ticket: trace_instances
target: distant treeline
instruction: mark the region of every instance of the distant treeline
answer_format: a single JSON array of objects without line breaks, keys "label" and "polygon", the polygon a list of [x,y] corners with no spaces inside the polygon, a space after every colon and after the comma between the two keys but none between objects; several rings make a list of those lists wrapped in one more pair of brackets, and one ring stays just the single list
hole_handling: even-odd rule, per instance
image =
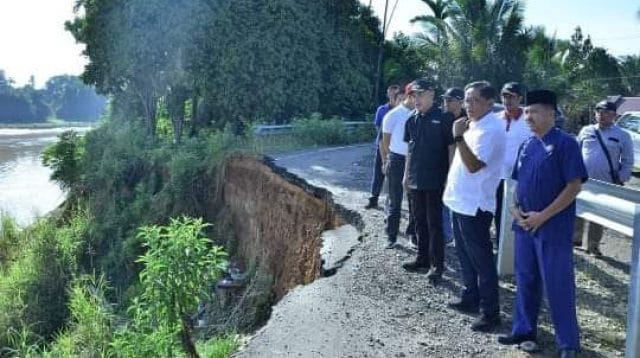
[{"label": "distant treeline", "polygon": [[35,89],[33,78],[27,85],[20,87],[15,87],[12,80],[6,76],[4,71],[0,69],[0,123],[20,123],[43,122],[52,117],[68,121],[95,121],[102,115],[106,104],[106,97],[97,95],[93,88],[84,84],[78,77],[67,75],[54,76],[47,81],[44,89]]}]

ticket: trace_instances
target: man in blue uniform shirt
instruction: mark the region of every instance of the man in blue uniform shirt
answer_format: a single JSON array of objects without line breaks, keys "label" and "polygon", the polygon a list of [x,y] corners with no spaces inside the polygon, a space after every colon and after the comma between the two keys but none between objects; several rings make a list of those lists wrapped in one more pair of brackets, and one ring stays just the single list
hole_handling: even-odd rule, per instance
[{"label": "man in blue uniform shirt", "polygon": [[554,115],[556,108],[556,94],[545,89],[528,93],[528,105],[525,110],[525,118],[534,135],[520,146],[512,178],[518,182],[511,211],[514,217],[515,247],[515,269],[517,290],[511,335],[498,337],[501,344],[521,344],[528,341],[535,343],[537,331],[537,321],[542,295],[545,291],[555,331],[556,343],[560,352],[560,357],[574,357],[579,347],[579,333],[576,312],[572,241],[575,218],[575,199],[587,177],[587,173],[578,144],[573,137],[554,127]]},{"label": "man in blue uniform shirt", "polygon": [[387,88],[387,94],[388,102],[378,107],[375,114],[374,123],[376,128],[375,151],[375,156],[372,181],[371,186],[371,195],[364,209],[370,209],[378,207],[378,198],[382,189],[384,178],[382,167],[383,158],[380,150],[380,146],[382,139],[382,124],[384,116],[394,107],[399,103],[398,99],[398,95],[400,92],[400,87],[397,85],[392,85]]}]

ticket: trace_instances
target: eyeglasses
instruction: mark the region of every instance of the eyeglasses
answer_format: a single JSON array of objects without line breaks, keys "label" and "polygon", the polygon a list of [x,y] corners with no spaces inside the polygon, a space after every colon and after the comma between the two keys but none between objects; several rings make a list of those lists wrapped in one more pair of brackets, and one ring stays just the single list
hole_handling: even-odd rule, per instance
[{"label": "eyeglasses", "polygon": [[508,99],[515,98],[516,98],[516,95],[509,93],[501,93],[501,97]]},{"label": "eyeglasses", "polygon": [[483,103],[487,101],[483,98],[477,97],[465,97],[464,102],[464,103],[468,105],[473,104]]}]

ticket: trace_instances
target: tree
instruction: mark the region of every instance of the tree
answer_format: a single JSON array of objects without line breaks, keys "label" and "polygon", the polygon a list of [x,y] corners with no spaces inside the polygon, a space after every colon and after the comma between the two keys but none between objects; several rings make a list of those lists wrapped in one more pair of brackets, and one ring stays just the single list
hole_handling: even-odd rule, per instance
[{"label": "tree", "polygon": [[222,271],[226,263],[226,254],[221,247],[211,245],[210,241],[202,232],[209,224],[204,224],[201,219],[182,218],[172,220],[168,226],[146,226],[139,229],[138,237],[142,240],[148,251],[137,261],[145,265],[140,275],[141,295],[134,302],[130,310],[134,313],[133,330],[120,332],[114,344],[117,351],[126,357],[153,356],[162,355],[168,357],[174,357],[173,347],[177,337],[186,356],[193,358],[198,356],[191,332],[190,314],[196,311],[198,304],[210,294],[209,285],[213,283]]},{"label": "tree", "polygon": [[434,69],[436,79],[447,86],[464,84],[472,80],[485,79],[497,85],[510,81],[522,79],[522,74],[526,60],[525,55],[529,40],[523,28],[523,8],[518,0],[452,0],[450,1],[426,1],[434,15],[418,16],[412,20],[425,24],[426,33],[420,37],[429,66]]},{"label": "tree", "polygon": [[46,83],[43,95],[51,113],[56,117],[61,119],[73,121],[95,121],[101,116],[105,108],[107,98],[97,95],[92,87],[85,85],[77,76],[63,75],[51,77]]},{"label": "tree", "polygon": [[630,55],[628,56],[622,56],[620,64],[620,72],[623,78],[622,79],[623,85],[625,88],[625,92],[629,95],[636,96],[640,96],[640,55]]}]

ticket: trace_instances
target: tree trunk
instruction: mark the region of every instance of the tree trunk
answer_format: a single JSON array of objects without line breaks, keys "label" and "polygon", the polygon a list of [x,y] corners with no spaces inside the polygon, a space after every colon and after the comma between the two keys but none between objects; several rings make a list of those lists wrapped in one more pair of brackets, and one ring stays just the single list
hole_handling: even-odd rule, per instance
[{"label": "tree trunk", "polygon": [[199,358],[197,351],[192,339],[192,332],[193,328],[190,321],[189,317],[185,315],[182,318],[182,329],[180,335],[181,343],[186,354],[190,358]]}]

